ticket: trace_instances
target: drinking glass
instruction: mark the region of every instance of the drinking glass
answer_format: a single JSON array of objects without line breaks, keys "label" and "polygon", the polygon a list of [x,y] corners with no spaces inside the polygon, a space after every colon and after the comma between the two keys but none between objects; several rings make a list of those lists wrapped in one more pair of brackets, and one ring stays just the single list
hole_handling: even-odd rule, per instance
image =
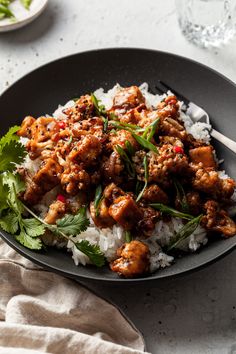
[{"label": "drinking glass", "polygon": [[178,18],[178,20],[181,30],[188,40],[202,47],[217,47],[228,42],[232,38],[233,38],[236,32],[236,0],[176,0],[176,7]]}]

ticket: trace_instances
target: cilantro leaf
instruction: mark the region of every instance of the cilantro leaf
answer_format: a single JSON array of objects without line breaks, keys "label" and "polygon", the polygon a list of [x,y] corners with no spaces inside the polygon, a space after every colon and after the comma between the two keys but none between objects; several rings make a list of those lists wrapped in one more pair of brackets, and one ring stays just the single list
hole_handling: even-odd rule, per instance
[{"label": "cilantro leaf", "polygon": [[82,207],[76,215],[72,215],[68,214],[63,217],[56,222],[56,227],[57,228],[53,227],[53,232],[57,233],[57,234],[61,232],[67,235],[71,236],[76,235],[86,230],[89,225],[89,219],[85,216],[86,209]]},{"label": "cilantro leaf", "polygon": [[3,210],[8,208],[7,197],[8,199],[9,192],[9,188],[8,186],[4,184],[3,179],[3,175],[0,175],[0,213]]},{"label": "cilantro leaf", "polygon": [[22,163],[26,154],[26,150],[25,148],[19,141],[20,138],[15,134],[19,129],[21,127],[17,126],[12,126],[9,130],[0,140],[0,172],[9,171],[13,171],[15,168],[15,164],[17,164]]},{"label": "cilantro leaf", "polygon": [[12,141],[19,141],[19,137],[15,134],[20,128],[20,126],[15,126],[11,127],[7,133],[0,139],[0,149],[1,151],[4,146]]},{"label": "cilantro leaf", "polygon": [[9,213],[5,216],[0,218],[0,227],[5,231],[11,234],[15,234],[18,231],[19,227],[18,220],[19,222],[19,216],[13,212],[7,212]]},{"label": "cilantro leaf", "polygon": [[12,172],[15,168],[15,164],[19,164],[23,162],[26,152],[25,148],[21,143],[14,140],[10,141],[10,142],[3,146],[0,152],[0,172],[3,172],[7,170]]},{"label": "cilantro leaf", "polygon": [[80,241],[75,243],[76,248],[86,255],[87,255],[90,260],[92,264],[96,265],[98,267],[102,267],[105,263],[105,257],[103,253],[101,251],[98,245],[93,245],[89,243],[90,242],[86,240],[82,240]]},{"label": "cilantro leaf", "polygon": [[41,222],[34,218],[31,218],[27,219],[22,219],[22,223],[27,234],[31,236],[31,237],[35,237],[43,235],[45,231],[45,227]]},{"label": "cilantro leaf", "polygon": [[7,172],[1,175],[2,177],[3,183],[8,189],[7,203],[10,208],[14,210],[17,213],[21,213],[23,210],[23,206],[21,202],[18,198],[17,195],[21,192],[25,190],[25,185],[18,174],[14,174],[10,172]]},{"label": "cilantro leaf", "polygon": [[20,234],[15,236],[16,240],[23,245],[28,248],[34,250],[41,250],[43,245],[41,239],[39,238],[34,238],[30,236],[30,235],[25,232],[27,231],[22,230]]},{"label": "cilantro leaf", "polygon": [[21,178],[19,174],[14,174],[10,172],[5,172],[7,173],[2,174],[3,182],[4,185],[8,186],[10,190],[14,188],[16,194],[20,194],[19,193],[24,191],[25,189],[25,184],[23,180]]}]

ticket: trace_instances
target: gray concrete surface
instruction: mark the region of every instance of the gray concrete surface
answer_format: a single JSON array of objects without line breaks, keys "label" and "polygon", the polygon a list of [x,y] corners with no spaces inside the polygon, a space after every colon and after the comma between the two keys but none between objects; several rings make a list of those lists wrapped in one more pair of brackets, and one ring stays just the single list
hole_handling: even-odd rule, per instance
[{"label": "gray concrete surface", "polygon": [[[187,42],[180,32],[177,24],[174,1],[146,0],[102,0],[98,1],[94,0],[49,0],[48,8],[34,23],[16,32],[0,34],[0,93],[22,76],[40,65],[62,56],[90,49],[107,47],[124,46],[143,47],[162,50],[186,56],[208,65],[236,82],[236,41],[221,49],[205,50],[196,47]],[[212,353],[217,354],[236,353],[236,283],[235,270],[236,266],[235,251],[227,257],[203,270],[179,279],[159,282],[152,286],[148,285],[119,288],[98,284],[89,286],[97,293],[118,305],[143,333],[147,344],[147,350],[153,353],[163,354],[172,353]],[[5,112],[1,112],[2,120]]]}]

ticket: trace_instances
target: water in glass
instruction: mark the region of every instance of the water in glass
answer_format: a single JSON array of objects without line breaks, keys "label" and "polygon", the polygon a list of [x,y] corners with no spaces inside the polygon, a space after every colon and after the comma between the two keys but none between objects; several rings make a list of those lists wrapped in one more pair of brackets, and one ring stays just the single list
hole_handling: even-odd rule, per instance
[{"label": "water in glass", "polygon": [[218,47],[222,44],[226,43],[236,34],[236,23],[235,19],[236,11],[236,0],[176,0],[176,8],[180,27],[184,35],[192,42],[200,46],[205,47],[214,46]]}]

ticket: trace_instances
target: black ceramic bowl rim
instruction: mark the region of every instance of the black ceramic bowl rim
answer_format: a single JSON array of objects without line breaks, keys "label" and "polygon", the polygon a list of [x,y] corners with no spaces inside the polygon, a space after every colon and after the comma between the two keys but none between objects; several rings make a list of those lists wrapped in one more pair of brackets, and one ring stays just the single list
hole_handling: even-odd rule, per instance
[{"label": "black ceramic bowl rim", "polygon": [[[13,237],[5,232],[0,230],[0,235],[6,242],[10,246],[23,256],[37,264],[62,275],[76,279],[83,280],[88,280],[109,282],[122,283],[129,283],[144,282],[172,278],[179,276],[185,275],[194,271],[199,270],[211,264],[229,254],[236,247],[236,239],[232,238],[231,241],[225,249],[218,252],[215,256],[205,260],[197,265],[191,266],[191,264],[183,270],[174,272],[170,274],[166,274],[162,271],[158,271],[151,275],[145,277],[130,279],[118,278],[105,278],[98,275],[85,275],[74,272],[65,272],[62,267],[58,267],[46,262],[39,261],[37,258],[37,251],[32,254],[32,252],[22,246],[15,241]],[[65,61],[74,57],[85,55],[91,55],[96,56],[96,54],[101,53],[128,52],[144,53],[165,55],[187,63],[191,63],[212,73],[231,85],[236,90],[236,84],[215,70],[205,65],[191,59],[178,55],[167,52],[149,49],[130,47],[132,48],[125,47],[117,48],[110,48],[98,49],[81,52],[56,59],[41,66],[23,76],[15,82],[0,95],[0,107],[1,105],[1,99],[7,95],[10,90],[22,80],[27,79],[32,74],[40,71],[55,64]]]}]

